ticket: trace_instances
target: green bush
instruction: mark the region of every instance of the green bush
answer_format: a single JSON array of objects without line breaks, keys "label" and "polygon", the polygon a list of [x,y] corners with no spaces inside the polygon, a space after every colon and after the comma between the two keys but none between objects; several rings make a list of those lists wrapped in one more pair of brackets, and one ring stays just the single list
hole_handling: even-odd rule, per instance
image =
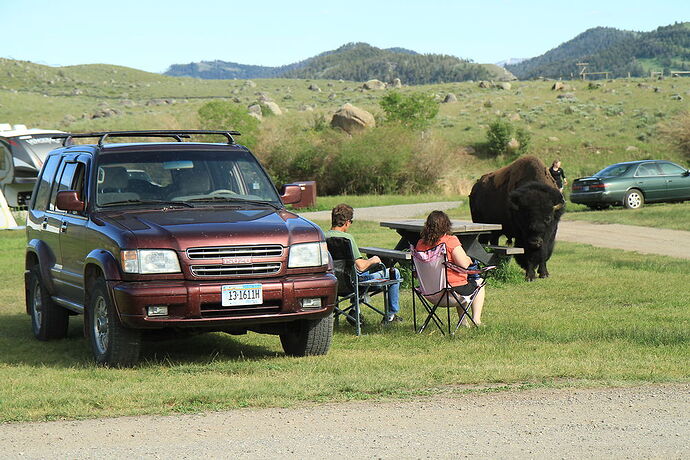
[{"label": "green bush", "polygon": [[[510,158],[516,157],[527,153],[531,137],[527,131],[521,128],[517,128],[507,120],[501,117],[490,123],[487,129],[487,150],[492,156],[506,155]],[[517,148],[510,144],[514,138],[517,142]]]},{"label": "green bush", "polygon": [[[662,136],[668,141],[676,146],[681,153],[685,155],[686,159],[690,162],[690,112],[684,111],[671,118],[664,122],[659,124],[658,129]],[[644,136],[644,139],[640,139],[641,134],[637,139],[646,140],[647,135]]]},{"label": "green bush", "polygon": [[433,190],[443,171],[442,163],[446,150],[445,145],[428,137],[423,138],[417,133],[403,127],[393,125],[367,130],[355,136],[348,136],[339,131],[328,129],[320,131],[294,129],[284,135],[281,141],[262,146],[264,164],[276,182],[282,184],[300,180],[316,180],[319,194],[325,195],[346,194],[399,193]]},{"label": "green bush", "polygon": [[242,106],[237,104],[224,101],[212,101],[205,104],[199,108],[198,113],[200,124],[202,129],[213,130],[235,130],[240,132],[242,136],[238,141],[252,150],[257,143],[259,128],[259,121],[255,118],[249,115],[246,109]]},{"label": "green bush", "polygon": [[380,106],[385,112],[387,121],[399,123],[405,126],[416,129],[423,129],[427,128],[438,113],[439,109],[439,105],[435,100],[433,96],[420,93],[416,93],[404,94],[398,91],[393,91],[386,94],[380,101]]}]

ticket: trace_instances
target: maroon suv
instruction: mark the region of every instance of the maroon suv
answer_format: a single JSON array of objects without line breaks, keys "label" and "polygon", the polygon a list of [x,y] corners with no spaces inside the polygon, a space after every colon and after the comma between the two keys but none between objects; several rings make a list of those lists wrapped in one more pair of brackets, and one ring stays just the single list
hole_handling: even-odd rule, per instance
[{"label": "maroon suv", "polygon": [[[133,365],[138,359],[142,334],[149,330],[179,331],[184,328],[240,334],[249,331],[279,335],[285,352],[294,356],[326,354],[331,344],[336,285],[322,231],[318,226],[285,209],[284,204],[300,200],[300,186],[286,185],[280,197],[269,177],[249,150],[233,141],[234,131],[140,131],[59,135],[67,146],[54,151],[47,157],[31,199],[27,218],[26,285],[27,313],[31,314],[34,333],[39,340],[57,339],[66,336],[69,316],[83,313],[85,333],[97,363],[119,366]],[[109,137],[163,137],[173,138],[174,142],[106,143]],[[224,135],[228,143],[188,142],[187,137],[200,134]],[[98,138],[98,144],[73,145],[76,138]]]}]

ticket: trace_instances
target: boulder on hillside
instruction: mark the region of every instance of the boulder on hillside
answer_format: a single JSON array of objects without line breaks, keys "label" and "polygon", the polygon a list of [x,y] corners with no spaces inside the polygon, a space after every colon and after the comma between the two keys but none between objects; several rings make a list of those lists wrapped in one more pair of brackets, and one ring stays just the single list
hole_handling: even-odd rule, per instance
[{"label": "boulder on hillside", "polygon": [[362,88],[366,90],[382,90],[386,88],[386,84],[377,79],[373,79],[366,82],[362,85]]},{"label": "boulder on hillside", "polygon": [[512,88],[512,87],[511,83],[506,82],[502,82],[498,84],[495,86],[499,89],[506,90],[511,90]]},{"label": "boulder on hillside", "polygon": [[456,103],[458,100],[455,94],[451,93],[449,93],[443,98],[442,103]]},{"label": "boulder on hillside", "polygon": [[481,88],[490,88],[493,86],[492,83],[491,83],[487,81],[480,81],[478,86]]},{"label": "boulder on hillside", "polygon": [[375,126],[375,120],[373,115],[365,110],[361,109],[346,102],[339,110],[335,112],[331,120],[331,126],[335,128],[340,128],[350,134]]},{"label": "boulder on hillside", "polygon": [[395,78],[392,83],[393,88],[402,88],[402,84],[400,78]]},{"label": "boulder on hillside", "polygon": [[559,81],[558,81],[553,84],[551,89],[554,91],[561,91],[565,90],[565,85],[563,82]]},{"label": "boulder on hillside", "polygon": [[279,106],[274,102],[270,101],[266,101],[262,104],[274,115],[281,115],[284,113],[283,112]]},{"label": "boulder on hillside", "polygon": [[314,84],[310,84],[308,88],[310,90],[316,92],[321,92],[322,90],[318,86]]},{"label": "boulder on hillside", "polygon": [[244,86],[253,88],[257,86],[256,83],[250,80],[246,80],[248,81],[245,81]]},{"label": "boulder on hillside", "polygon": [[258,104],[253,104],[248,107],[248,111],[249,115],[254,117],[260,120],[262,120],[263,116],[261,106]]}]

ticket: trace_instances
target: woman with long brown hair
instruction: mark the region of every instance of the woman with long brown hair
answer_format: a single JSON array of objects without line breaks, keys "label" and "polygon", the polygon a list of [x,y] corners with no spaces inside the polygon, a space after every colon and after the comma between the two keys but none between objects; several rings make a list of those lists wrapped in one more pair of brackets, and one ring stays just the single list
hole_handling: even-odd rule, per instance
[{"label": "woman with long brown hair", "polygon": [[[465,252],[458,238],[451,234],[451,222],[448,216],[442,211],[435,210],[431,212],[426,221],[415,249],[419,251],[425,251],[445,242],[448,259],[454,264],[466,269],[474,262]],[[447,267],[446,272],[448,282],[455,292],[464,296],[472,294],[478,286],[475,280],[468,280],[467,274],[457,272]],[[485,287],[481,287],[475,299],[472,308],[472,318],[475,324],[480,325],[482,310],[485,298]],[[462,315],[461,307],[458,307],[458,313]]]}]

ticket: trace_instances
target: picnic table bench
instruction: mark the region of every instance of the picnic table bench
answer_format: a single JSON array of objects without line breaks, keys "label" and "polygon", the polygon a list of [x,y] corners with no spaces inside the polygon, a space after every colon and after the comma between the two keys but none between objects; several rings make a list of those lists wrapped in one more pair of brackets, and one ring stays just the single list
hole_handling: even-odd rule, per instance
[{"label": "picnic table bench", "polygon": [[[451,224],[451,233],[458,237],[466,253],[471,257],[478,260],[487,265],[497,265],[502,261],[516,254],[524,254],[524,248],[493,245],[484,245],[479,242],[479,236],[502,228],[500,224],[493,224],[477,223],[452,219]],[[409,247],[416,245],[425,223],[424,219],[408,219],[395,221],[381,221],[381,226],[393,229],[402,237],[393,250],[381,248],[370,247],[360,248],[367,255],[377,255],[384,261],[395,262],[410,260]]]}]

